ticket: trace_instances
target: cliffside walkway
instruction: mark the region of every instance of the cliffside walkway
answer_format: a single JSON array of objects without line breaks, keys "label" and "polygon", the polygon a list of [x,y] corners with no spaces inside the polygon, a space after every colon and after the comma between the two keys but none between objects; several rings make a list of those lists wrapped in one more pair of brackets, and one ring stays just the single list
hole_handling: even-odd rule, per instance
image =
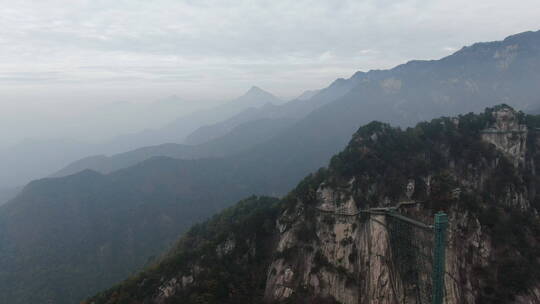
[{"label": "cliffside walkway", "polygon": [[406,297],[412,297],[416,299],[416,303],[427,304],[443,304],[445,293],[444,285],[445,267],[446,233],[448,222],[447,214],[440,212],[435,214],[433,224],[427,224],[414,219],[400,213],[402,209],[424,203],[421,201],[405,201],[390,207],[379,207],[359,210],[354,212],[342,209],[327,209],[319,207],[314,207],[318,212],[343,217],[358,217],[364,214],[371,215],[381,215],[386,217],[385,223],[381,223],[388,231],[392,257],[388,260],[394,261],[394,265],[401,275],[403,280],[408,282],[410,289],[402,291]]},{"label": "cliffside walkway", "polygon": [[317,211],[324,213],[332,214],[336,216],[353,217],[359,216],[363,214],[382,215],[392,216],[401,220],[417,226],[424,229],[432,229],[435,227],[433,225],[429,225],[405,216],[399,214],[399,209],[417,205],[424,202],[421,201],[407,201],[398,203],[396,206],[388,207],[379,207],[359,210],[356,212],[352,212],[346,211],[342,209],[333,209],[335,210],[321,208],[319,207],[314,207]]},{"label": "cliffside walkway", "polygon": [[[527,133],[527,130],[503,130],[491,129],[488,129],[480,131],[481,134],[520,134]],[[539,129],[535,130],[538,131],[538,130]]]}]

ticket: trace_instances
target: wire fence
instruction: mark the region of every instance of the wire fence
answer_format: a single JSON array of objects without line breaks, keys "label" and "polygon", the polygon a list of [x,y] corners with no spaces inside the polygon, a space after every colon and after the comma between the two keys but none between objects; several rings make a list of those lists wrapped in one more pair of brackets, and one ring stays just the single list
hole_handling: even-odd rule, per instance
[{"label": "wire fence", "polygon": [[396,217],[391,216],[387,216],[386,219],[390,245],[390,250],[394,266],[401,278],[403,298],[408,300],[413,299],[419,304],[432,304],[433,286],[432,287],[434,235],[433,230],[420,227]]},{"label": "wire fence", "polygon": [[393,282],[394,295],[402,295],[402,303],[431,304],[443,304],[445,295],[444,286],[445,269],[446,233],[448,222],[446,214],[440,212],[435,215],[433,225],[423,223],[399,213],[399,209],[404,206],[411,205],[410,203],[402,203],[395,207],[385,208],[374,208],[351,213],[340,210],[328,210],[317,208],[318,212],[329,213],[337,216],[358,217],[365,214],[368,218],[372,215],[385,215],[385,223],[380,223],[386,227],[389,239],[390,255],[386,260],[396,269],[399,275],[399,279]]}]

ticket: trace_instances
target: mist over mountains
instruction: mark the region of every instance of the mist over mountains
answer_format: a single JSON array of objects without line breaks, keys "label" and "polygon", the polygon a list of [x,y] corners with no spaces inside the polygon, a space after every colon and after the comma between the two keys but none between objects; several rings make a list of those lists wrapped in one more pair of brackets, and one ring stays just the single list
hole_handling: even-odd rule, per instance
[{"label": "mist over mountains", "polygon": [[[0,165],[3,169],[0,173],[0,188],[11,188],[24,185],[33,179],[47,177],[73,161],[96,154],[114,154],[146,146],[168,143],[182,143],[188,134],[205,125],[217,122],[249,108],[254,108],[273,103],[278,104],[284,102],[259,88],[253,87],[242,96],[209,109],[196,111],[188,115],[176,118],[159,129],[149,129],[135,133],[120,135],[111,140],[101,143],[94,143],[64,139],[54,140],[26,141],[10,148],[0,150]],[[130,111],[135,112],[145,112],[145,116],[165,117],[160,112],[166,112],[169,117],[173,116],[175,112],[186,112],[186,106],[175,97],[158,101],[159,105],[151,106],[135,106],[144,108]],[[129,104],[125,103],[121,107],[104,107],[101,111],[104,115],[117,117],[136,120],[139,114],[132,114],[127,111]]]},{"label": "mist over mountains", "polygon": [[[221,122],[204,126],[194,131],[187,137],[186,142],[190,140],[204,142],[196,145],[180,144],[170,144],[147,147],[107,157],[103,156],[94,156],[79,160],[71,164],[54,174],[54,176],[61,176],[75,173],[84,169],[90,169],[105,173],[126,167],[154,156],[165,156],[183,159],[206,158],[214,157],[231,156],[243,151],[248,151],[282,133],[296,122],[307,115],[314,109],[343,96],[356,84],[356,77],[354,76],[347,80],[341,78],[335,81],[326,88],[320,90],[309,100],[296,99],[281,105],[266,103],[259,108],[251,107]],[[269,96],[265,92],[262,96]]]},{"label": "mist over mountains", "polygon": [[[440,60],[428,61],[413,61],[396,67],[390,70],[380,70],[356,73],[348,79],[338,79],[325,89],[320,90],[311,98],[306,100],[298,99],[279,106],[270,105],[256,109],[249,109],[220,123],[206,126],[192,133],[188,138],[201,137],[198,141],[204,141],[201,129],[212,137],[216,137],[229,127],[235,126],[237,131],[250,128],[241,126],[245,122],[261,119],[274,119],[285,118],[298,122],[277,137],[257,148],[263,155],[265,150],[275,150],[281,147],[285,150],[280,153],[290,155],[276,158],[286,159],[295,155],[289,151],[310,150],[313,154],[321,153],[315,162],[305,166],[310,170],[322,165],[324,161],[345,144],[349,136],[356,128],[359,122],[364,123],[374,120],[388,121],[401,126],[409,126],[417,122],[448,114],[452,115],[468,112],[478,112],[497,102],[506,103],[527,112],[535,112],[540,101],[537,85],[540,79],[536,71],[540,64],[538,56],[540,49],[540,32],[527,32],[506,38],[504,41],[474,44]],[[203,153],[199,147],[194,155],[201,155],[202,157],[219,156],[219,151],[213,154]],[[178,158],[193,158],[180,154],[156,154],[153,155],[166,155]],[[213,151],[220,150],[216,145],[210,145]],[[296,165],[304,163],[304,159],[297,159]],[[91,169],[100,170],[97,166],[87,166]],[[267,155],[277,155],[275,151]],[[65,171],[74,173],[74,169]],[[276,121],[275,126],[282,125]]]},{"label": "mist over mountains", "polygon": [[[185,118],[180,118],[163,128],[117,139],[113,148],[125,152],[107,156],[94,156],[76,161],[65,167],[55,166],[44,156],[32,156],[44,163],[39,174],[55,174],[55,178],[40,179],[27,185],[17,197],[0,208],[0,300],[15,304],[51,301],[60,304],[78,301],[123,279],[139,269],[170,246],[188,227],[251,194],[282,196],[292,189],[303,177],[327,164],[331,157],[346,146],[352,134],[362,125],[378,120],[404,127],[437,117],[480,111],[495,104],[505,103],[524,111],[535,111],[540,103],[540,31],[517,34],[502,41],[475,44],[439,60],[409,62],[391,69],[356,73],[348,79],[338,79],[325,88],[286,103],[257,88],[252,88],[243,96],[216,109],[196,113]],[[37,173],[30,170],[17,178],[23,183]],[[5,162],[11,172],[25,164]],[[137,142],[152,145],[133,150]],[[8,185],[19,185],[6,177],[4,182]],[[178,139],[176,144],[164,144],[172,139]],[[190,144],[177,144],[183,140]]]}]

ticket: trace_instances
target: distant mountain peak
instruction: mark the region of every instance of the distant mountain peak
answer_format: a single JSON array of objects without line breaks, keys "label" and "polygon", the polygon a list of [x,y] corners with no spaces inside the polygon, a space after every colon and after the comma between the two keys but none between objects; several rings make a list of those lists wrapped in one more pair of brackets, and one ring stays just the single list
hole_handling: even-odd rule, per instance
[{"label": "distant mountain peak", "polygon": [[248,91],[248,93],[253,92],[266,92],[266,91],[257,86],[253,85],[255,86],[252,86]]},{"label": "distant mountain peak", "polygon": [[259,106],[264,104],[269,103],[277,104],[282,102],[281,100],[272,94],[264,90],[257,86],[252,86],[246,93],[234,100],[235,104],[240,104],[238,103],[254,106]]},{"label": "distant mountain peak", "polygon": [[273,96],[272,94],[264,90],[257,86],[252,86],[244,95],[244,96],[251,95],[269,95]]},{"label": "distant mountain peak", "polygon": [[362,71],[358,71],[354,73],[351,78],[357,78],[364,77],[367,73]]},{"label": "distant mountain peak", "polygon": [[336,87],[344,85],[348,82],[347,81],[345,78],[338,78],[332,82],[329,87]]},{"label": "distant mountain peak", "polygon": [[511,35],[505,38],[504,41],[512,41],[522,39],[537,39],[540,35],[540,30],[536,30],[538,31],[527,31]]}]

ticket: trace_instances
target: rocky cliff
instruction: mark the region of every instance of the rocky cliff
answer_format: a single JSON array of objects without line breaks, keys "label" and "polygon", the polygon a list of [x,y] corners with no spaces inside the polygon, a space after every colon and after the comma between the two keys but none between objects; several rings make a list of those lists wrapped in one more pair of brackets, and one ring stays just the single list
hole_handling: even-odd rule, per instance
[{"label": "rocky cliff", "polygon": [[[538,142],[536,134],[530,133],[521,114],[508,107],[501,106],[486,112],[484,117],[470,115],[454,119],[444,119],[404,132],[411,138],[399,138],[402,134],[382,124],[372,124],[369,132],[359,132],[347,150],[333,159],[334,169],[341,165],[341,174],[331,176],[317,186],[313,196],[297,200],[288,208],[278,220],[280,236],[276,249],[277,253],[289,252],[287,259],[279,255],[270,264],[265,292],[266,299],[281,301],[299,294],[330,297],[341,303],[410,303],[416,300],[422,284],[428,285],[431,278],[417,270],[418,281],[408,281],[398,263],[418,264],[424,258],[412,259],[402,256],[408,252],[393,252],[397,247],[392,238],[388,217],[381,215],[364,215],[357,210],[375,206],[385,206],[405,201],[419,202],[404,213],[429,224],[434,211],[443,210],[448,213],[450,220],[446,258],[446,303],[487,303],[500,302],[535,303],[540,302],[538,283],[531,284],[532,275],[525,269],[536,264],[538,235],[530,229],[538,229],[536,161]],[[411,230],[411,237],[427,242],[430,237]],[[412,185],[417,189],[408,194]],[[531,228],[529,221],[536,222]],[[436,137],[429,132],[438,132]]]},{"label": "rocky cliff", "polygon": [[400,205],[399,213],[428,226],[432,224],[434,212],[443,211],[448,214],[445,278],[445,303],[540,303],[540,274],[538,270],[540,249],[540,222],[538,217],[540,180],[537,176],[540,141],[537,135],[538,117],[527,116],[504,105],[489,109],[479,115],[470,114],[452,118],[440,118],[403,131],[375,121],[359,129],[344,151],[332,158],[330,166],[308,177],[289,195],[257,215],[255,220],[250,216],[231,221],[229,226],[218,225],[220,216],[205,225],[220,228],[212,235],[200,235],[194,230],[180,243],[176,251],[155,267],[117,287],[92,299],[90,303],[408,303],[429,301],[431,289],[431,255],[433,235],[428,229],[416,229],[382,213],[365,211]]}]

